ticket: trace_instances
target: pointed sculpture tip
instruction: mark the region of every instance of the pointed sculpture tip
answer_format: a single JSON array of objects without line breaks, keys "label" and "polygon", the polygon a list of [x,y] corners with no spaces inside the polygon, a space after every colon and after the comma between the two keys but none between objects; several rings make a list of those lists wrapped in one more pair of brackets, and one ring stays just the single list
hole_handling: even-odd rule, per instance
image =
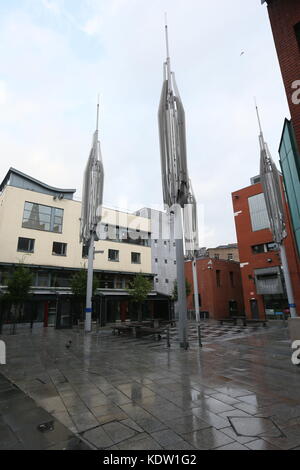
[{"label": "pointed sculpture tip", "polygon": [[262,127],[260,118],[259,111],[256,99],[256,97],[254,97],[255,106],[257,115],[258,121],[260,132],[261,135],[263,135]]},{"label": "pointed sculpture tip", "polygon": [[100,95],[98,93],[97,108],[97,112],[96,125],[96,129],[98,132],[99,120],[99,99]]},{"label": "pointed sculpture tip", "polygon": [[165,30],[166,46],[167,60],[171,59],[170,58],[169,53],[169,47],[168,32],[167,15],[166,11],[165,14]]}]

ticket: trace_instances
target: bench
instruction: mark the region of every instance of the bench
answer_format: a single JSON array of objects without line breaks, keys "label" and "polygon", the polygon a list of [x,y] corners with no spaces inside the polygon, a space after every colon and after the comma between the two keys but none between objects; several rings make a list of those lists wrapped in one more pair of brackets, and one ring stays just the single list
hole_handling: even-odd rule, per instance
[{"label": "bench", "polygon": [[267,322],[268,322],[265,318],[264,320],[258,319],[249,319],[245,318],[244,321],[244,326],[247,326],[247,324],[254,324],[256,323],[263,324],[264,328],[265,327],[267,326]]},{"label": "bench", "polygon": [[117,332],[118,337],[122,331],[125,332],[125,331],[128,332],[133,328],[128,325],[117,325],[117,324],[112,327],[112,332],[114,336]]},{"label": "bench", "polygon": [[235,325],[237,324],[237,320],[238,319],[234,318],[228,317],[230,318],[224,318],[219,320],[219,321],[221,325],[225,322],[232,323]]}]

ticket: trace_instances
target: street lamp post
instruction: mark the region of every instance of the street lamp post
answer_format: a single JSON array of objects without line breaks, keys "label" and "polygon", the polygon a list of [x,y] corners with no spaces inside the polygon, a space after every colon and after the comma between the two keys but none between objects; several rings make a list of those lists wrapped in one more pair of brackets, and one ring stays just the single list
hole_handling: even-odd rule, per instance
[{"label": "street lamp post", "polygon": [[104,182],[104,173],[100,147],[98,126],[99,118],[99,102],[97,108],[97,113],[96,130],[94,134],[92,146],[84,174],[80,232],[80,241],[89,247],[88,254],[88,264],[87,281],[86,298],[85,321],[85,332],[90,332],[92,329],[92,306],[93,284],[93,264],[95,251],[94,248],[95,237],[97,224],[100,222],[102,213],[103,188]]}]

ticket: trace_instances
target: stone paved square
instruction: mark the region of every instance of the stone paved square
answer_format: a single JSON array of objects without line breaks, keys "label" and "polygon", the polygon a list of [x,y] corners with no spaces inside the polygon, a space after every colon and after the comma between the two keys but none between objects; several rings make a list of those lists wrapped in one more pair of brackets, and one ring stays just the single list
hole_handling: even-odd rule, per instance
[{"label": "stone paved square", "polygon": [[[251,329],[238,336],[226,331],[216,339],[203,335],[204,349],[199,348],[191,335],[191,348],[186,351],[181,350],[174,339],[168,349],[163,337],[153,351],[150,338],[130,342],[127,337],[114,337],[107,328],[85,336],[82,330],[36,329],[31,333],[25,329],[16,335],[5,335],[8,355],[7,364],[1,367],[0,414],[0,434],[7,436],[3,441],[8,448],[31,448],[44,446],[50,449],[69,448],[113,449],[117,450],[160,449],[191,449],[250,450],[295,449],[300,446],[300,370],[291,364],[287,330],[276,323],[267,328]],[[35,431],[31,443],[27,433],[42,422],[49,421],[49,416],[57,421],[55,435],[44,435]],[[72,346],[66,350],[65,343],[72,339]],[[274,362],[274,350],[279,360]],[[28,358],[29,351],[35,361]]]}]

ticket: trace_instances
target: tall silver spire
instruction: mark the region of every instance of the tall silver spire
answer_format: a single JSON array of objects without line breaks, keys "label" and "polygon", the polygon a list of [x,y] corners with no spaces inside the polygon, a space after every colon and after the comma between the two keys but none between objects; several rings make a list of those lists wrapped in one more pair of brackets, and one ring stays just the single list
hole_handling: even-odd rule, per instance
[{"label": "tall silver spire", "polygon": [[279,246],[281,260],[290,311],[292,317],[296,317],[297,315],[289,269],[284,242],[287,235],[285,227],[285,219],[283,198],[280,179],[280,175],[270,153],[267,143],[265,141],[257,105],[256,106],[256,110],[260,129],[259,140],[261,153],[260,160],[260,176],[268,214],[270,223],[271,230],[273,235],[273,239]]},{"label": "tall silver spire", "polygon": [[[183,243],[184,235],[182,215],[182,209],[190,204],[192,195],[188,173],[187,164],[185,114],[182,102],[179,93],[174,74],[171,70],[171,65],[169,49],[168,27],[165,23],[166,52],[167,57],[164,63],[164,70],[163,83],[158,113],[162,178],[163,198],[166,210],[170,213],[170,220],[171,232],[175,228],[176,253],[178,302],[179,318],[179,334],[180,346],[187,349],[188,345],[187,328],[187,308],[185,274],[184,261],[184,247]],[[189,224],[186,219],[185,225]],[[175,234],[171,233],[171,237]]]},{"label": "tall silver spire", "polygon": [[104,180],[104,172],[101,154],[99,138],[99,97],[98,99],[97,109],[96,128],[93,138],[92,146],[87,163],[84,175],[83,184],[82,204],[80,230],[80,241],[89,247],[88,256],[88,264],[87,285],[86,298],[85,321],[85,331],[90,333],[92,326],[92,311],[93,279],[94,244],[97,224],[100,222],[102,213],[103,190]]}]

